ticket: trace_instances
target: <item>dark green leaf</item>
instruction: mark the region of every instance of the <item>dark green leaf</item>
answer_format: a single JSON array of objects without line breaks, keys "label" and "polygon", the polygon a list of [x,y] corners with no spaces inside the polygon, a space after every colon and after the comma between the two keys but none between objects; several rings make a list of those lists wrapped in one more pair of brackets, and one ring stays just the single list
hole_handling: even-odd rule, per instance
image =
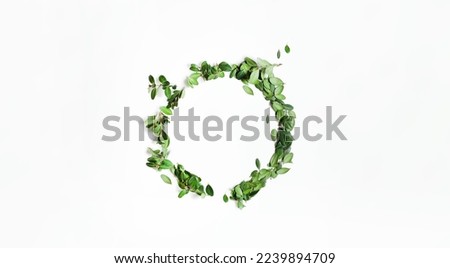
[{"label": "dark green leaf", "polygon": [[255,161],[256,166],[259,170],[260,168],[260,160],[257,158]]},{"label": "dark green leaf", "polygon": [[226,204],[229,200],[229,199],[227,195],[226,194],[223,196],[223,200]]},{"label": "dark green leaf", "polygon": [[162,83],[166,82],[168,80],[164,77],[166,76],[160,75],[159,77],[159,81]]},{"label": "dark green leaf", "polygon": [[287,44],[285,47],[285,51],[286,53],[290,53],[290,48]]},{"label": "dark green leaf", "polygon": [[279,49],[277,52],[277,58],[279,59],[281,55],[281,53]]},{"label": "dark green leaf", "polygon": [[223,71],[231,71],[232,69],[232,68],[229,64],[225,62],[222,62],[219,64],[219,68]]},{"label": "dark green leaf", "polygon": [[168,98],[170,98],[171,94],[171,90],[170,87],[166,87],[164,90],[165,96]]},{"label": "dark green leaf", "polygon": [[206,192],[209,196],[213,196],[214,194],[213,188],[209,185],[207,185],[206,188]]},{"label": "dark green leaf", "polygon": [[151,84],[155,84],[155,80],[153,76],[151,75],[149,75],[149,81]]},{"label": "dark green leaf", "polygon": [[151,92],[151,98],[152,100],[155,99],[157,91],[156,88],[153,88]]}]

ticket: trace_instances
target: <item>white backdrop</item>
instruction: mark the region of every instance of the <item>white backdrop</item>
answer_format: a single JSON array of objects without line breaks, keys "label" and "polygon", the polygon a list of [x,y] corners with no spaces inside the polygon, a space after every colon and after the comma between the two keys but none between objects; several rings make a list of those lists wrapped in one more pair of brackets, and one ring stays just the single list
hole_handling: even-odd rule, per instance
[{"label": "white backdrop", "polygon": [[[0,247],[187,247],[191,248],[232,247],[265,249],[317,247],[450,247],[450,177],[449,144],[450,34],[450,3],[446,1],[94,1],[19,1],[2,1],[0,11],[1,130],[0,135]],[[132,130],[132,141],[103,142],[100,137],[109,133],[102,128],[102,118],[111,115],[123,116],[123,107],[130,107],[132,114],[144,117],[153,113],[159,105],[150,101],[147,91],[148,74],[163,74],[179,84],[188,73],[188,65],[202,60],[239,62],[244,56],[261,57],[276,62],[276,51],[287,43],[291,46],[292,54],[282,57],[283,66],[276,73],[286,81],[285,93],[300,119],[309,115],[325,116],[325,106],[333,106],[333,113],[349,115],[340,126],[349,141],[340,140],[309,142],[302,139],[293,144],[294,165],[291,171],[273,181],[240,211],[220,199],[225,190],[248,176],[256,157],[267,163],[273,144],[263,139],[251,143],[241,142],[173,141],[172,157],[215,186],[216,197],[203,200],[189,197],[178,200],[175,186],[164,185],[157,173],[145,166],[147,141],[137,141],[137,125]],[[223,80],[208,83],[188,92],[181,105],[184,110],[195,106],[197,115],[261,115],[267,105],[259,94],[247,96],[236,81]]]}]

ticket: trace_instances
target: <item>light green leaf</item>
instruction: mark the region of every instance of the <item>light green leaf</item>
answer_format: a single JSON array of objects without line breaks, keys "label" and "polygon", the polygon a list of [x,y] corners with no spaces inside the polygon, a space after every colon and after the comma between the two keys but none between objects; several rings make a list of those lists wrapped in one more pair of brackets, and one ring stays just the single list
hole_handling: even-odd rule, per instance
[{"label": "light green leaf", "polygon": [[189,192],[188,190],[184,189],[180,191],[178,195],[178,198],[181,198]]},{"label": "light green leaf", "polygon": [[163,174],[162,173],[161,178],[164,182],[168,184],[172,184],[171,179],[167,176]]},{"label": "light green leaf", "polygon": [[257,62],[259,66],[263,68],[267,67],[271,65],[272,64],[267,61],[263,59],[259,58],[257,58]]},{"label": "light green leaf", "polygon": [[237,207],[240,209],[244,208],[246,206],[244,205],[242,200],[239,200],[237,203]]},{"label": "light green leaf", "polygon": [[160,108],[161,112],[167,115],[172,115],[172,110],[170,108],[163,106],[161,107]]},{"label": "light green leaf", "polygon": [[283,174],[287,173],[290,169],[288,168],[281,168],[277,170],[277,174]]},{"label": "light green leaf", "polygon": [[227,194],[223,195],[223,200],[226,204],[229,200],[229,199],[227,195],[225,195]]},{"label": "light green leaf", "polygon": [[271,137],[272,141],[275,141],[277,136],[277,130],[276,129],[272,129],[271,132]]},{"label": "light green leaf", "polygon": [[259,70],[258,69],[254,70],[251,74],[249,79],[249,83],[254,84],[256,84],[259,78]]},{"label": "light green leaf", "polygon": [[270,83],[276,86],[279,86],[284,84],[282,80],[276,77],[270,77],[269,79]]},{"label": "light green leaf", "polygon": [[293,153],[289,153],[285,155],[283,159],[283,162],[288,163],[292,163],[293,155]]},{"label": "light green leaf", "polygon": [[234,189],[237,197],[242,197],[243,195],[242,189],[241,189],[239,185],[237,185]]},{"label": "light green leaf", "polygon": [[283,109],[283,105],[278,102],[274,101],[272,104],[273,109],[276,111],[282,110]]},{"label": "light green leaf", "polygon": [[246,93],[250,95],[254,95],[253,91],[249,86],[245,85],[244,84],[243,88]]}]

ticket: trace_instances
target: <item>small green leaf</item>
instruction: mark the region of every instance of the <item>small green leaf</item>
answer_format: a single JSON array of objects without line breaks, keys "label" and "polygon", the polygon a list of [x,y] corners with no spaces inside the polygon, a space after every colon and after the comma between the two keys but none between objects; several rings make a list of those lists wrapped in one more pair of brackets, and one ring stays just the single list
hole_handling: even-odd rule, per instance
[{"label": "small green leaf", "polygon": [[160,169],[170,169],[173,165],[173,164],[170,160],[166,159],[165,159],[161,162]]},{"label": "small green leaf", "polygon": [[160,111],[165,114],[168,115],[172,115],[172,110],[170,108],[163,106],[161,108],[160,106]]},{"label": "small green leaf", "polygon": [[259,70],[258,69],[254,70],[251,74],[249,79],[249,83],[254,84],[256,84],[259,78]]},{"label": "small green leaf", "polygon": [[283,162],[287,163],[291,163],[293,158],[293,153],[288,153],[288,154],[284,156],[283,161]]},{"label": "small green leaf", "polygon": [[157,91],[156,88],[153,88],[151,92],[151,98],[152,100],[155,99]]},{"label": "small green leaf", "polygon": [[153,76],[151,75],[149,75],[149,81],[151,84],[155,84],[155,80]]},{"label": "small green leaf", "polygon": [[164,90],[165,96],[168,98],[170,98],[171,94],[171,90],[170,87],[166,87]]},{"label": "small green leaf", "polygon": [[260,160],[257,158],[255,161],[256,166],[259,170],[260,168]]},{"label": "small green leaf", "polygon": [[283,105],[281,105],[278,101],[277,103],[276,101],[272,103],[272,106],[275,111],[278,111],[283,109]]},{"label": "small green leaf", "polygon": [[168,80],[164,77],[166,76],[160,75],[159,77],[159,81],[162,83],[166,82]]},{"label": "small green leaf", "polygon": [[252,59],[248,57],[245,58],[245,63],[251,67],[256,67],[257,65],[257,63]]},{"label": "small green leaf", "polygon": [[242,189],[241,189],[239,185],[237,185],[234,189],[237,197],[242,197],[243,195]]},{"label": "small green leaf", "polygon": [[181,198],[186,195],[189,191],[185,189],[184,189],[180,191],[178,195],[178,198]]},{"label": "small green leaf", "polygon": [[172,184],[171,179],[167,176],[163,174],[162,173],[161,178],[164,182],[168,184]]},{"label": "small green leaf", "polygon": [[240,209],[244,208],[246,206],[244,205],[242,200],[239,200],[237,203],[237,207]]},{"label": "small green leaf", "polygon": [[259,58],[258,57],[257,62],[259,66],[264,68],[270,66],[271,64],[267,61],[263,59]]},{"label": "small green leaf", "polygon": [[272,129],[271,132],[271,137],[272,141],[275,141],[277,136],[277,130],[276,129]]},{"label": "small green leaf", "polygon": [[226,204],[229,200],[229,199],[227,195],[225,195],[227,194],[223,195],[223,200]]},{"label": "small green leaf", "polygon": [[276,86],[280,86],[284,84],[282,80],[276,77],[271,77],[270,79],[269,77],[269,82],[274,85]]},{"label": "small green leaf", "polygon": [[225,62],[222,62],[219,64],[219,68],[223,71],[231,71],[232,69],[232,68],[229,64]]},{"label": "small green leaf", "polygon": [[281,53],[279,49],[277,52],[277,58],[280,59]]},{"label": "small green leaf", "polygon": [[250,95],[254,95],[253,91],[249,86],[245,85],[244,84],[243,88],[246,93]]},{"label": "small green leaf", "polygon": [[213,188],[208,184],[206,187],[206,192],[209,196],[213,196],[214,194]]},{"label": "small green leaf", "polygon": [[287,173],[290,169],[288,168],[281,168],[277,170],[277,174],[283,174]]},{"label": "small green leaf", "polygon": [[286,53],[290,53],[290,48],[287,44],[285,47],[285,51]]}]

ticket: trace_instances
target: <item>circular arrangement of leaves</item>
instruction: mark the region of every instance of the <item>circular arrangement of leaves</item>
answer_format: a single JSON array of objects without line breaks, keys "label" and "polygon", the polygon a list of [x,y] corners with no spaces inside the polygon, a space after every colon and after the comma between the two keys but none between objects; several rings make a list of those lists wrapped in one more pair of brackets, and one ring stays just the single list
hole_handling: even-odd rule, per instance
[{"label": "circular arrangement of leaves", "polygon": [[[243,83],[243,90],[250,95],[254,94],[252,87],[258,89],[269,103],[274,112],[279,128],[271,130],[271,137],[275,144],[274,152],[267,166],[261,169],[260,159],[255,159],[256,169],[252,171],[248,179],[243,181],[231,188],[230,193],[223,196],[224,203],[230,199],[235,200],[239,208],[244,208],[244,202],[249,200],[257,194],[266,184],[267,180],[274,178],[289,171],[285,164],[292,163],[293,155],[291,151],[291,145],[293,140],[292,131],[294,127],[296,116],[292,105],[286,103],[283,93],[285,83],[273,73],[274,68],[282,64],[272,64],[265,60],[259,58],[255,60],[247,57],[243,61],[237,64],[231,64],[224,62],[212,65],[205,61],[199,65],[191,64],[190,68],[192,72],[186,80],[186,86],[193,88],[198,85],[200,78],[207,81],[225,77],[225,73],[229,73],[229,78],[235,78]],[[210,185],[204,186],[200,177],[185,169],[183,165],[174,163],[168,159],[170,140],[165,128],[170,122],[169,117],[178,106],[179,100],[185,95],[185,87],[179,89],[168,81],[164,75],[160,75],[157,80],[150,74],[148,88],[152,101],[161,89],[167,98],[167,105],[162,107],[156,115],[149,116],[146,121],[146,127],[153,133],[160,148],[156,149],[149,148],[150,157],[146,160],[148,166],[158,171],[169,170],[176,179],[180,190],[178,197],[180,198],[191,192],[201,196],[214,196],[214,190]],[[166,175],[162,174],[161,178],[166,183],[171,184],[172,180]],[[286,53],[290,53],[290,48],[286,45],[284,49]],[[278,60],[282,54],[279,49],[277,55]],[[265,122],[269,125],[269,116]]]}]

